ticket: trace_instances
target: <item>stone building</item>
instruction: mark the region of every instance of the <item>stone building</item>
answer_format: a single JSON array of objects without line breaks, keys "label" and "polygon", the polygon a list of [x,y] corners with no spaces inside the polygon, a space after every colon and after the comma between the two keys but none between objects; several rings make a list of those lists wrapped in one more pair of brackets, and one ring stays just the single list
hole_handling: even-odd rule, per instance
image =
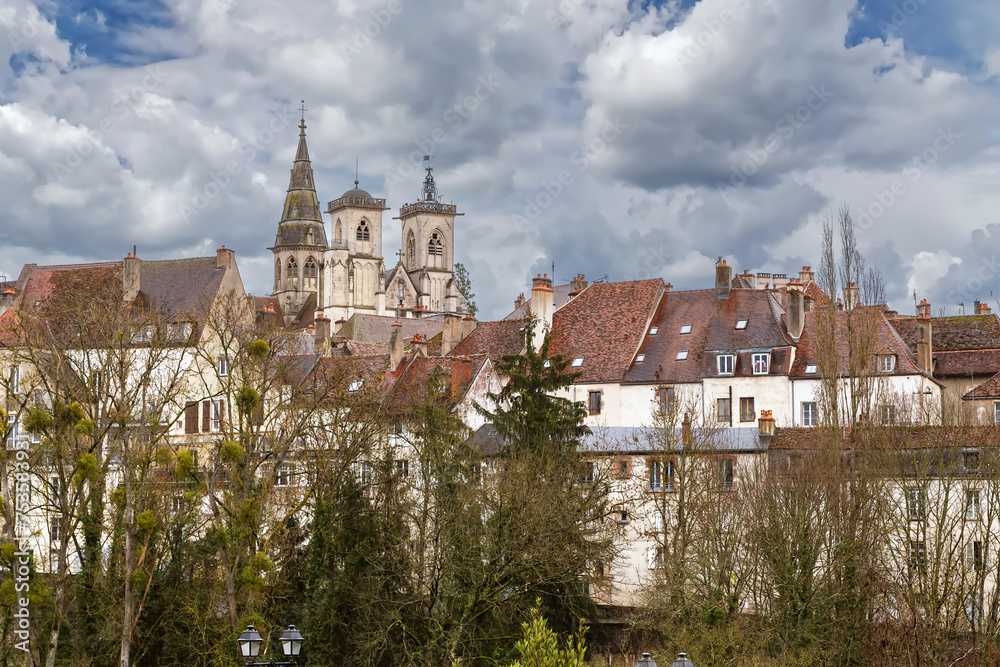
[{"label": "stone building", "polygon": [[454,280],[455,217],[462,215],[454,205],[441,202],[431,167],[427,167],[419,201],[401,206],[398,218],[401,223],[401,249],[396,267],[387,272],[382,254],[383,212],[388,210],[385,199],[374,197],[355,183],[353,188],[328,204],[331,225],[329,237],[321,212],[306,141],[304,120],[300,125],[299,142],[284,206],[274,245],[274,277],[272,294],[281,306],[286,322],[312,320],[312,313],[319,311],[332,320],[346,320],[356,313],[402,317],[425,317],[447,313],[467,313],[467,301]]}]

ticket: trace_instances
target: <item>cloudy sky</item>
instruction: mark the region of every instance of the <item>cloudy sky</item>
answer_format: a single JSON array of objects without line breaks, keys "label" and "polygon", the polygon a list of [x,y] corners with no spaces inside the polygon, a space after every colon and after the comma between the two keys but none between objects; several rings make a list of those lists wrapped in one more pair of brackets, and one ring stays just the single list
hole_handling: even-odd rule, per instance
[{"label": "cloudy sky", "polygon": [[[431,152],[442,197],[460,206],[455,255],[470,268],[483,317],[502,317],[535,273],[554,271],[559,283],[577,274],[613,280],[661,276],[679,289],[710,286],[715,258],[723,255],[738,270],[793,272],[817,261],[820,221],[845,203],[855,211],[863,250],[884,272],[892,305],[912,313],[912,291],[950,313],[978,298],[1000,308],[1000,7],[995,0],[877,0],[708,0],[658,3],[603,0],[111,0],[46,2],[4,0],[0,14],[0,273],[15,277],[23,264],[118,260],[136,244],[143,259],[211,254],[221,243],[235,249],[247,288],[259,295],[271,291],[270,253],[296,143],[299,99],[306,100],[309,143],[321,202],[332,200],[351,187],[358,159],[362,187],[387,198],[393,212],[419,194],[421,154]],[[398,223],[385,216],[384,253],[391,266],[399,246]]]}]

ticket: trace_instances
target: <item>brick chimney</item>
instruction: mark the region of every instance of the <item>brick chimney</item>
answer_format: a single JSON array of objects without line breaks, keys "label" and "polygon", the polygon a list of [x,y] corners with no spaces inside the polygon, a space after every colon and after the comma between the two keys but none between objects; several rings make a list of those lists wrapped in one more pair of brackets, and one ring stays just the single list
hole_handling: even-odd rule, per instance
[{"label": "brick chimney", "polygon": [[663,287],[665,293],[668,293],[672,291],[673,287],[671,283],[667,282],[668,283],[664,283]]},{"label": "brick chimney", "polygon": [[442,336],[442,341],[441,356],[447,356],[459,343],[463,337],[463,316],[451,313],[444,314],[444,322]]},{"label": "brick chimney", "polygon": [[455,397],[459,396],[461,391],[461,382],[462,364],[461,360],[457,358],[453,358],[450,365],[451,371],[451,395]]},{"label": "brick chimney", "polygon": [[521,293],[515,298],[514,303],[514,309],[516,310],[520,308],[527,301],[523,293]]},{"label": "brick chimney", "polygon": [[756,275],[751,273],[749,269],[745,269],[742,275],[745,281],[749,283],[751,289],[756,289]]},{"label": "brick chimney", "polygon": [[413,337],[411,341],[411,345],[414,351],[421,356],[426,357],[428,356],[428,346],[427,341],[423,338],[421,334],[417,333]]},{"label": "brick chimney", "polygon": [[571,290],[568,296],[571,298],[576,296],[584,290],[589,285],[583,274],[579,274],[571,280],[570,284]]},{"label": "brick chimney", "polygon": [[919,367],[925,372],[929,374],[933,374],[933,350],[932,327],[930,312],[931,305],[924,299],[917,307],[918,336],[917,351],[917,359]]},{"label": "brick chimney", "polygon": [[402,335],[402,328],[398,321],[395,321],[391,329],[390,346],[390,370],[394,372],[398,369],[402,361],[404,354],[404,341]]},{"label": "brick chimney", "polygon": [[140,288],[141,260],[130,252],[123,261],[122,273],[123,291],[123,301],[131,303],[137,298]]},{"label": "brick chimney", "polygon": [[691,423],[689,415],[686,412],[681,426],[682,446],[686,448],[691,445]]},{"label": "brick chimney", "polygon": [[786,322],[789,335],[797,342],[801,336],[804,326],[805,300],[802,285],[794,278],[788,283],[787,296]]},{"label": "brick chimney", "polygon": [[216,269],[229,269],[234,267],[235,263],[235,254],[233,250],[226,248],[224,244],[220,249],[217,250],[217,256]]},{"label": "brick chimney", "polygon": [[775,273],[777,274],[772,274],[773,288],[776,290],[781,288],[788,284],[788,279],[787,274],[779,274]]},{"label": "brick chimney", "polygon": [[764,272],[757,273],[756,286],[757,289],[769,289],[771,285],[771,274]]},{"label": "brick chimney", "polygon": [[462,328],[462,337],[463,339],[471,334],[475,330],[478,325],[476,318],[470,314],[466,314],[463,319]]},{"label": "brick chimney", "polygon": [[338,334],[346,322],[346,320],[342,317],[334,322],[333,334]]},{"label": "brick chimney", "polygon": [[716,266],[715,291],[715,295],[717,299],[728,299],[730,294],[732,281],[732,272],[731,267],[727,266],[726,261],[720,258]]},{"label": "brick chimney", "polygon": [[991,314],[991,307],[984,303],[980,305],[980,314],[983,315],[987,315]]},{"label": "brick chimney", "polygon": [[814,280],[814,273],[811,268],[811,266],[803,266],[800,272],[799,277],[799,281],[804,284]]},{"label": "brick chimney", "polygon": [[859,293],[855,282],[850,282],[843,290],[844,310],[852,310],[859,305]]},{"label": "brick chimney", "polygon": [[979,315],[983,313],[981,311],[982,307],[982,303],[978,300],[974,300],[973,304],[974,306],[974,315]]},{"label": "brick chimney", "polygon": [[765,448],[769,447],[770,439],[775,433],[775,419],[773,418],[771,410],[762,410],[758,419],[758,438]]},{"label": "brick chimney", "polygon": [[462,371],[461,371],[463,383],[470,382],[472,373],[472,363],[471,359],[468,355],[464,355],[461,361],[461,365]]},{"label": "brick chimney", "polygon": [[551,330],[554,307],[554,293],[552,289],[552,282],[546,274],[540,274],[533,278],[530,309],[541,329],[537,333],[541,335]]},{"label": "brick chimney", "polygon": [[314,351],[319,355],[325,354],[329,346],[330,340],[330,319],[324,316],[323,312],[319,311],[316,315],[315,320],[315,326]]}]

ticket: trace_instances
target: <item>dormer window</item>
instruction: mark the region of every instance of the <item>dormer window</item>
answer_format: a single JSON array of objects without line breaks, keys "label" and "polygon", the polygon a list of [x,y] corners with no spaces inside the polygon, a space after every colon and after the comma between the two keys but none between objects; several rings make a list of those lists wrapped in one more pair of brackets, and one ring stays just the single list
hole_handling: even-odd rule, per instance
[{"label": "dormer window", "polygon": [[348,388],[348,393],[354,393],[358,391],[363,385],[364,381],[363,379],[359,379],[351,382]]},{"label": "dormer window", "polygon": [[357,228],[356,237],[356,241],[370,241],[370,229],[366,220],[362,220]]},{"label": "dormer window", "polygon": [[717,356],[718,373],[721,375],[732,375],[734,372],[735,355],[727,354]]},{"label": "dormer window", "polygon": [[642,363],[645,359],[646,354],[638,354],[636,358],[636,363]]},{"label": "dormer window", "polygon": [[738,330],[744,330],[747,328],[748,320],[746,319],[740,319],[736,322],[735,329]]},{"label": "dormer window", "polygon": [[582,366],[584,359],[584,357],[580,356],[582,357],[575,357],[571,363],[571,367],[576,368],[578,368]]},{"label": "dormer window", "polygon": [[879,371],[882,373],[893,373],[895,369],[895,355],[879,355]]},{"label": "dormer window", "polygon": [[818,371],[818,366],[815,364],[807,364],[805,368],[805,374],[816,374]]},{"label": "dormer window", "polygon": [[682,335],[686,334],[690,334],[692,330],[692,324],[683,324],[680,328],[680,334]]},{"label": "dormer window", "polygon": [[765,353],[760,353],[756,354],[753,354],[752,358],[753,364],[753,375],[766,375],[769,371],[769,354]]},{"label": "dormer window", "polygon": [[649,335],[656,335],[658,332],[658,326],[653,326],[655,327],[651,327],[649,331]]},{"label": "dormer window", "polygon": [[686,360],[688,356],[688,350],[681,350],[677,352],[675,359],[679,361]]}]

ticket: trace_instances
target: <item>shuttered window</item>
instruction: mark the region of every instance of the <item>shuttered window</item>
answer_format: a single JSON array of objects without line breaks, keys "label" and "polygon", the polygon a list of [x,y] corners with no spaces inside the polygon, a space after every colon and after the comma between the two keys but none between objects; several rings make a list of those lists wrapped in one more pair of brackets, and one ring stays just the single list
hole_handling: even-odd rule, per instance
[{"label": "shuttered window", "polygon": [[199,432],[199,419],[198,402],[187,402],[185,408],[185,434],[195,434]]}]

